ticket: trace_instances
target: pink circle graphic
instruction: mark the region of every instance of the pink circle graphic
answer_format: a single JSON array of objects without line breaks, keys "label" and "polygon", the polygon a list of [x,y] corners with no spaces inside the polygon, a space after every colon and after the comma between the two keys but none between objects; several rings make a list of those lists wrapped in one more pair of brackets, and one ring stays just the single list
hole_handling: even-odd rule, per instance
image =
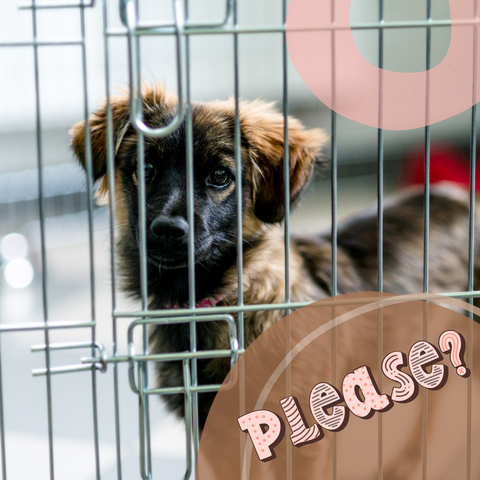
[{"label": "pink circle graphic", "polygon": [[[480,35],[477,35],[476,44],[474,32],[480,22],[475,17],[474,8],[475,0],[449,0],[451,16],[451,40],[447,54],[440,63],[428,71],[408,73],[380,69],[370,63],[362,56],[355,43],[350,24],[350,0],[290,0],[287,18],[287,47],[294,66],[311,91],[327,106],[341,115],[366,125],[391,130],[403,130],[423,127],[447,119],[464,111],[480,101],[480,96],[474,84],[479,75]],[[332,3],[335,9],[334,13],[336,30],[332,31]],[[427,80],[429,86],[427,107]],[[418,48],[427,48],[425,43]]]}]

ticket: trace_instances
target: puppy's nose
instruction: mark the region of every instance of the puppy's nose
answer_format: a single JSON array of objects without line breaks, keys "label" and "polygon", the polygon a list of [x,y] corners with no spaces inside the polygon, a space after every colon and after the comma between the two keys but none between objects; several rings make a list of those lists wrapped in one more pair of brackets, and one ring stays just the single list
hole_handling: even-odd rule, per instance
[{"label": "puppy's nose", "polygon": [[154,219],[151,225],[150,229],[156,239],[166,246],[171,246],[185,240],[188,234],[188,224],[186,220],[179,216],[172,217],[161,215]]}]

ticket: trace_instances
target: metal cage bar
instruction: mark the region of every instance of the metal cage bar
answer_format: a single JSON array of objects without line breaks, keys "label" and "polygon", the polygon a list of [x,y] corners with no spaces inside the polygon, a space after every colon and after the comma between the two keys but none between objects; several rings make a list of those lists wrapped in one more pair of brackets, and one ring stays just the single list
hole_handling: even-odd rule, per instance
[{"label": "metal cage bar", "polygon": [[[47,277],[47,271],[45,233],[44,227],[45,223],[45,209],[43,185],[42,131],[40,101],[40,89],[39,68],[38,45],[34,45],[35,83],[36,115],[36,137],[37,149],[39,205],[41,246],[42,270],[42,286],[44,323],[48,323]],[[53,435],[51,374],[47,372],[46,380],[47,388],[48,431],[49,447],[49,459],[50,479],[54,480],[54,456]],[[47,370],[50,369],[49,333],[48,329],[45,329],[45,343],[47,347],[45,350],[45,357]],[[37,14],[35,6],[35,0],[33,0],[32,17],[33,37],[35,42],[37,38]]]},{"label": "metal cage bar", "polygon": [[[131,123],[137,129],[139,235],[141,292],[141,309],[133,312],[119,311],[117,306],[116,223],[113,213],[109,221],[111,236],[110,244],[113,356],[108,358],[97,345],[95,283],[93,173],[88,104],[86,25],[85,9],[94,7],[96,3],[37,4],[37,0],[32,0],[32,4],[19,7],[32,11],[33,41],[0,42],[0,48],[32,47],[34,54],[36,133],[42,275],[43,324],[0,324],[0,333],[35,331],[43,331],[45,344],[38,349],[44,352],[46,368],[35,373],[46,377],[50,480],[55,479],[52,385],[52,374],[89,370],[91,374],[96,479],[101,479],[97,397],[97,372],[113,363],[116,462],[117,478],[122,480],[119,381],[119,363],[128,363],[130,385],[139,398],[140,468],[143,480],[152,480],[149,395],[183,393],[185,397],[186,465],[185,479],[189,479],[195,467],[199,444],[198,393],[216,391],[220,385],[198,385],[197,361],[204,358],[229,357],[234,361],[244,350],[244,314],[253,312],[279,310],[288,313],[309,303],[292,301],[290,283],[290,222],[289,87],[286,40],[287,1],[282,0],[282,25],[267,27],[246,27],[239,24],[237,0],[225,1],[225,14],[220,21],[199,23],[190,20],[188,0],[173,0],[174,22],[140,22],[138,0],[120,0],[123,29],[113,29],[109,26],[107,0],[102,0],[105,85],[107,100],[107,175],[110,211],[115,212],[115,152],[111,98],[111,79],[110,40],[119,37],[127,38],[131,104]],[[47,294],[48,279],[47,269],[44,161],[43,155],[39,49],[46,46],[77,46],[81,50],[83,107],[85,120],[89,262],[90,300],[90,322],[50,322]],[[216,34],[230,36],[233,41],[234,120],[237,235],[236,239],[238,298],[237,306],[198,309],[195,289],[195,229],[194,154],[191,86],[191,36]],[[259,34],[280,34],[282,43],[282,88],[284,135],[283,170],[285,219],[284,224],[285,299],[282,303],[263,305],[245,304],[243,284],[243,259],[241,121],[239,41],[242,35]],[[145,137],[161,137],[173,132],[184,123],[186,130],[186,168],[188,239],[189,307],[174,310],[150,310],[148,299],[146,231]],[[179,98],[177,115],[171,124],[161,129],[150,129],[143,121],[141,39],[148,36],[174,36],[176,42],[177,91]],[[317,29],[330,32],[332,60],[332,99],[336,103],[336,33],[349,29],[378,31],[378,68],[384,68],[384,33],[390,29],[419,28],[426,29],[426,71],[431,67],[432,28],[454,25],[470,26],[474,32],[473,98],[476,98],[476,42],[480,20],[475,2],[475,19],[455,21],[432,20],[432,0],[427,0],[426,20],[422,21],[385,21],[384,0],[379,0],[378,21],[351,25],[340,25],[335,20],[335,4],[333,0],[331,24]],[[147,324],[176,323],[189,323],[190,351],[152,356],[148,351]],[[468,277],[468,289],[463,292],[444,292],[448,296],[467,299],[471,303],[480,293],[474,284],[475,179],[477,136],[477,109],[475,104],[471,111],[470,154],[470,215]],[[37,29],[38,10],[79,8],[80,38],[39,40]],[[331,251],[332,259],[331,296],[338,294],[338,118],[334,108],[331,115]],[[384,291],[383,232],[385,141],[384,129],[379,128],[377,135],[377,162],[378,292]],[[197,321],[227,321],[230,328],[230,350],[197,351]],[[149,387],[148,362],[182,360],[184,386],[167,388]],[[424,246],[423,291],[429,292],[429,247],[431,126],[425,128]],[[89,348],[92,356],[82,359],[83,365],[52,367],[51,352],[56,349]],[[87,327],[91,332],[91,342],[60,345],[51,343],[50,330]],[[3,479],[7,479],[1,349],[0,344],[0,444]],[[469,378],[467,401],[467,479],[471,478],[472,448],[472,384]],[[129,355],[118,355],[117,322],[123,319],[129,320]],[[425,391],[423,399],[423,478],[427,478],[428,397]],[[378,416],[378,479],[383,479],[383,424]],[[131,335],[135,326],[143,328],[142,354],[135,354]],[[332,336],[332,383],[337,381],[336,351],[337,341],[335,329]],[[383,357],[383,316],[378,312],[378,359]],[[379,123],[382,127],[383,109],[383,75],[379,73]],[[469,365],[473,363],[473,318],[471,314],[468,339]],[[334,434],[332,478],[337,478],[336,438]],[[291,447],[287,459],[287,478],[292,478]],[[430,110],[429,86],[427,74],[426,124]],[[424,319],[424,339],[428,334],[428,309],[426,305]],[[291,379],[287,371],[287,395],[290,395]],[[288,350],[290,333],[288,323],[286,331]]]},{"label": "metal cage bar", "polygon": [[[105,84],[107,124],[106,138],[107,144],[107,171],[108,189],[109,193],[108,197],[109,207],[111,212],[109,222],[111,235],[110,246],[110,264],[111,288],[112,310],[112,327],[113,357],[117,357],[118,352],[117,323],[116,319],[113,315],[117,308],[117,301],[116,296],[117,286],[116,249],[116,225],[114,212],[116,208],[115,197],[114,151],[113,128],[113,122],[111,101],[110,84],[109,38],[106,34],[108,27],[108,19],[107,0],[102,0],[103,27],[104,51]],[[120,406],[119,397],[119,378],[118,365],[114,363],[113,368],[114,386],[115,438],[116,460],[117,476],[118,480],[122,480],[121,451]]]},{"label": "metal cage bar", "polygon": [[[94,208],[93,201],[93,163],[91,146],[88,105],[87,64],[87,55],[85,42],[86,32],[85,9],[82,5],[80,9],[80,26],[82,41],[81,49],[83,96],[83,106],[85,122],[86,156],[87,180],[87,201],[88,223],[89,260],[90,300],[91,303],[90,312],[93,325],[91,328],[91,341],[93,345],[96,343],[96,316],[94,258],[94,245],[93,212]],[[96,478],[100,480],[100,454],[98,424],[97,380],[96,375],[96,370],[94,367],[91,371],[93,416],[95,462]],[[92,346],[92,356],[95,352],[95,348]]]},{"label": "metal cage bar", "polygon": [[[424,197],[424,260],[423,283],[423,290],[425,294],[429,291],[429,258],[430,236],[430,181],[431,127],[429,123],[430,115],[430,84],[431,52],[431,27],[427,25],[426,34],[426,101],[425,110],[426,114],[425,141],[425,164]],[[423,390],[422,437],[422,479],[426,480],[427,476],[428,446],[428,390]],[[428,304],[425,302],[423,317],[423,338],[428,339]],[[432,20],[432,5],[431,0],[427,0],[426,17],[427,22]]]},{"label": "metal cage bar", "polygon": [[[472,91],[473,99],[473,104],[471,112],[470,153],[470,188],[469,195],[470,199],[469,212],[469,236],[468,277],[468,290],[473,291],[475,287],[474,283],[475,255],[475,210],[476,168],[477,164],[476,160],[477,138],[477,106],[475,102],[477,91],[477,49],[478,27],[474,25],[473,30],[473,87]],[[466,472],[466,476],[467,480],[472,479],[472,413],[473,405],[472,398],[473,394],[472,383],[472,375],[467,380],[467,428],[466,435],[467,439]],[[473,369],[473,339],[474,335],[473,328],[473,315],[469,314],[468,338],[467,341],[469,350],[467,356],[469,362]],[[478,19],[479,13],[477,0],[474,4],[474,11],[475,19]],[[473,305],[473,297],[469,297],[468,302]]]},{"label": "metal cage bar", "polygon": [[[383,79],[384,57],[384,30],[378,29],[378,39],[379,93],[379,97],[378,116],[380,128],[378,129],[377,144],[377,228],[378,241],[377,252],[378,291],[382,293],[384,289],[383,282],[383,270],[384,266],[383,249],[384,221],[383,217],[384,203],[384,131],[382,127],[383,123]],[[383,416],[379,415],[377,420],[378,436],[378,480],[384,479],[383,470]],[[378,314],[378,331],[377,335],[378,347],[378,362],[377,367],[380,372],[382,361],[384,356],[383,341],[383,309],[379,309]],[[384,23],[384,2],[379,0],[378,19],[380,23]],[[380,374],[378,381],[379,390],[382,390],[383,384],[383,379]]]},{"label": "metal cage bar", "polygon": [[[186,172],[187,176],[186,180],[187,188],[187,218],[189,227],[188,250],[189,299],[189,308],[195,311],[196,305],[195,278],[195,256],[194,239],[195,233],[194,210],[194,180],[193,133],[193,123],[191,103],[191,89],[190,76],[191,72],[190,57],[190,38],[187,36],[186,43],[186,114],[185,118],[186,130],[186,154],[187,168]],[[198,392],[192,392],[191,404],[192,416],[192,424],[193,444],[186,447],[194,450],[194,463],[196,464],[200,438],[198,412]],[[190,349],[193,353],[197,351],[196,322],[192,321],[190,324]],[[193,389],[198,386],[197,373],[197,359],[192,357],[190,366]],[[188,22],[188,1],[185,0],[184,6],[185,10],[185,22]]]}]

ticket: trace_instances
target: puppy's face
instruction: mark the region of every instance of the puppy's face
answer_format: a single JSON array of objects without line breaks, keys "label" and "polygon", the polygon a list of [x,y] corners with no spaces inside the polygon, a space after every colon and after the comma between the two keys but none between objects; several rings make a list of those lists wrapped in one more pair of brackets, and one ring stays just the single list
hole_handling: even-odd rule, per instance
[{"label": "puppy's face", "polygon": [[[197,263],[208,265],[220,261],[236,244],[237,219],[236,192],[235,139],[234,130],[235,108],[231,101],[192,105],[194,175],[193,182],[195,257]],[[188,260],[187,184],[185,123],[177,131],[163,138],[157,139],[144,137],[144,146],[147,243],[147,254],[150,262],[167,269],[177,269],[187,266]],[[284,117],[272,109],[271,105],[260,102],[241,103],[240,111],[241,139],[243,233],[245,242],[252,241],[264,231],[268,224],[280,222],[284,215],[283,161],[284,149]],[[127,234],[138,244],[138,150],[137,133],[129,121],[128,97],[113,97],[111,101],[113,126],[113,147],[115,152],[116,208],[117,220]],[[291,204],[295,202],[311,176],[315,160],[326,138],[320,130],[306,131],[297,120],[289,118],[290,192]],[[105,105],[91,116],[89,121],[94,179],[101,181],[100,193],[107,193],[106,169],[107,113]],[[144,89],[144,121],[149,127],[156,128],[170,124],[176,113],[176,98],[168,94],[160,87]],[[81,122],[72,128],[72,145],[81,163],[85,166],[85,123]]]}]

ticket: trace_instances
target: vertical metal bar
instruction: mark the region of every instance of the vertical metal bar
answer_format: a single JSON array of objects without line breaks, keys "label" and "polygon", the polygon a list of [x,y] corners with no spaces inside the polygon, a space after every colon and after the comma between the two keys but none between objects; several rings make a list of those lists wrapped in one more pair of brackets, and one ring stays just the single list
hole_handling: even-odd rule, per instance
[{"label": "vertical metal bar", "polygon": [[[240,104],[239,103],[240,90],[239,81],[239,50],[238,33],[233,33],[234,73],[234,99],[235,107],[234,130],[235,170],[236,194],[237,236],[237,271],[238,299],[237,303],[240,308],[244,305],[243,290],[243,226],[242,222],[243,218],[242,173],[241,148]],[[245,388],[244,365],[241,361],[239,372],[239,403],[240,415],[245,411]],[[240,353],[245,349],[244,333],[244,312],[239,312],[237,317],[238,331],[237,335]],[[233,0],[233,24],[235,28],[238,24],[238,11],[237,0]],[[240,458],[243,458],[245,445],[245,440],[244,436],[240,436]]]},{"label": "vertical metal bar", "polygon": [[[331,29],[331,46],[332,76],[331,80],[332,88],[331,135],[331,155],[332,159],[331,174],[331,211],[332,223],[331,227],[332,259],[332,276],[331,283],[332,297],[337,295],[337,208],[338,182],[337,134],[336,96],[336,80],[335,57],[336,53],[335,42],[335,29]],[[331,0],[331,25],[335,26],[335,1]]]},{"label": "vertical metal bar", "polygon": [[[137,153],[138,163],[137,167],[138,189],[138,201],[139,221],[138,230],[140,253],[140,281],[142,310],[148,310],[148,293],[147,270],[146,239],[146,203],[145,180],[144,137],[142,132],[137,131]],[[141,119],[143,116],[143,98],[141,88],[141,65],[140,42],[139,36],[135,33],[134,38],[128,41],[134,41],[133,49],[131,47],[133,65],[137,67],[137,72],[134,67],[130,70],[136,80],[134,84],[138,92],[138,100],[137,110]],[[147,395],[143,402],[145,423],[141,440],[146,451],[146,458],[148,475],[151,476],[151,461],[149,407],[149,399]],[[148,354],[148,329],[146,325],[143,326],[143,353]],[[144,388],[148,388],[148,369],[143,367],[142,371]],[[138,1],[136,1],[135,7],[138,13]],[[144,464],[141,468],[145,468]]]},{"label": "vertical metal bar", "polygon": [[[477,109],[475,104],[472,108],[471,144],[470,149],[470,214],[469,237],[468,283],[468,291],[474,291],[474,267],[475,217],[475,182],[476,160],[476,142]],[[467,380],[467,472],[466,479],[471,480],[472,454],[472,374]],[[469,312],[468,334],[467,345],[467,358],[468,364],[473,366],[473,337],[474,333],[473,328],[473,313]],[[474,29],[475,45],[477,34],[475,25]],[[469,297],[468,302],[473,305],[473,297]]]},{"label": "vertical metal bar", "polygon": [[[431,27],[427,27],[426,36],[426,110],[425,145],[424,208],[424,260],[423,283],[423,291],[427,294],[429,287],[429,265],[430,201],[430,157],[431,137],[430,114],[430,77],[431,55]],[[423,395],[423,403],[422,407],[423,411],[422,426],[422,479],[427,480],[428,442],[428,391],[424,388]],[[424,339],[428,340],[428,303],[424,301],[423,332]],[[432,9],[431,0],[427,0],[427,11],[426,13],[427,21],[431,21],[431,17]]]},{"label": "vertical metal bar", "polygon": [[[148,296],[146,276],[146,222],[145,199],[144,151],[144,138],[143,133],[137,132],[138,177],[139,191],[139,221],[140,253],[140,263],[142,310],[148,310]],[[141,426],[143,432],[141,436],[141,440],[147,452],[146,454],[147,464],[148,478],[151,478],[151,458],[150,439],[149,416],[149,400],[147,395],[142,402],[144,410],[145,425]],[[143,353],[148,355],[148,330],[146,325],[142,326],[143,340]],[[146,389],[148,386],[148,373],[147,368],[143,368],[141,373],[142,375],[142,383]]]},{"label": "vertical metal bar", "polygon": [[[42,143],[42,125],[41,120],[40,97],[39,60],[37,38],[37,15],[36,0],[32,0],[32,21],[34,45],[35,98],[36,118],[36,141],[37,155],[38,177],[40,230],[41,252],[42,280],[42,300],[44,323],[48,324],[47,277],[46,246],[45,229],[45,206],[43,170]],[[54,480],[54,457],[53,434],[52,397],[50,365],[50,352],[49,331],[46,327],[44,336],[46,345],[45,352],[47,399],[48,433],[49,445],[49,458],[50,480]]]},{"label": "vertical metal bar", "polygon": [[[378,291],[383,293],[383,207],[384,185],[384,131],[382,127],[383,123],[383,79],[384,57],[384,31],[381,27],[378,32],[379,50],[378,54],[379,72],[379,109],[378,113],[379,117],[378,141],[377,154],[378,165],[377,176],[377,209],[378,231]],[[379,0],[379,22],[384,24],[384,0]]]},{"label": "vertical metal bar", "polygon": [[[113,348],[113,356],[116,357],[118,353],[117,340],[117,325],[115,313],[116,311],[116,284],[117,272],[116,267],[115,208],[115,183],[114,160],[113,124],[111,100],[110,83],[109,45],[107,33],[108,29],[108,10],[106,0],[103,0],[103,24],[104,46],[104,59],[105,79],[107,103],[106,102],[107,116],[106,132],[107,148],[107,174],[109,197],[110,216],[109,220],[110,226],[110,261],[111,283],[112,305],[112,326]],[[116,461],[117,471],[117,479],[122,480],[121,453],[120,413],[119,396],[119,389],[118,366],[116,362],[113,365],[114,395],[115,427]]]},{"label": "vertical metal bar", "polygon": [[[422,479],[425,480],[427,479],[427,462],[428,458],[427,454],[428,436],[428,390],[423,388],[422,411],[423,414],[422,419]],[[424,321],[423,328],[423,335],[424,339],[428,339],[428,303],[424,301],[423,312]]]},{"label": "vertical metal bar", "polygon": [[[187,177],[186,181],[187,187],[187,218],[189,226],[188,255],[189,295],[189,305],[190,309],[194,310],[196,306],[195,277],[194,218],[194,199],[193,128],[191,97],[190,82],[190,36],[186,37],[186,96],[187,100],[186,111],[186,169]],[[192,411],[191,424],[187,424],[188,428],[192,428],[193,432],[194,464],[196,466],[199,442],[198,393],[189,391],[187,395],[191,395],[191,399],[186,399],[192,404]],[[196,321],[190,322],[190,350],[193,352],[197,351],[196,328]],[[198,386],[197,359],[193,358],[190,362],[192,386]],[[188,0],[185,0],[185,20],[188,21]],[[191,444],[188,448],[192,448]]]},{"label": "vertical metal bar", "polygon": [[[475,233],[475,202],[476,180],[476,159],[477,137],[477,107],[476,103],[477,91],[477,46],[478,30],[477,25],[473,25],[473,86],[472,93],[473,99],[471,115],[470,154],[470,187],[469,233],[468,283],[468,291],[474,291]],[[473,370],[467,381],[467,425],[466,480],[470,480],[472,476],[472,400],[473,391],[472,386]],[[469,316],[467,346],[467,363],[473,367],[473,338],[474,334],[473,327],[473,314],[469,311]],[[478,2],[474,1],[474,16],[478,21]],[[468,302],[473,305],[473,297],[469,297]]]},{"label": "vertical metal bar", "polygon": [[[378,242],[377,252],[378,258],[377,264],[378,268],[378,291],[383,293],[383,255],[384,223],[383,212],[384,206],[383,202],[384,192],[384,142],[383,117],[383,79],[384,57],[384,31],[381,27],[378,32],[378,37],[379,47],[378,53],[379,75],[379,108],[378,112],[379,120],[377,158],[378,163],[377,168],[377,220]],[[383,415],[377,415],[378,439],[378,464],[377,468],[378,480],[383,480]],[[378,311],[378,330],[377,334],[378,350],[378,372],[382,372],[381,368],[383,356],[383,309],[381,306]],[[384,0],[379,0],[379,22],[384,24]],[[382,392],[383,384],[383,380],[382,375],[378,375],[379,388]]]},{"label": "vertical metal bar", "polygon": [[[90,295],[91,309],[91,319],[94,323],[96,318],[95,305],[95,283],[94,260],[93,218],[93,170],[91,148],[91,142],[88,115],[88,102],[87,69],[85,37],[85,8],[82,4],[80,8],[80,26],[82,42],[81,48],[82,62],[83,108],[84,106],[85,130],[85,163],[87,174],[87,202],[89,250]],[[100,480],[99,440],[98,435],[98,413],[97,396],[96,369],[92,369],[92,395],[93,417],[94,439],[96,478]],[[96,330],[94,325],[91,331],[92,344],[94,345],[96,340]],[[92,356],[95,356],[95,348],[92,346]]]},{"label": "vertical metal bar", "polygon": [[147,386],[144,382],[146,377],[144,372],[147,368],[147,362],[138,362],[138,378],[139,386],[138,390],[139,398],[139,416],[140,438],[140,467],[141,475],[143,480],[151,480],[152,478],[150,458],[150,450],[148,442],[143,441],[149,436],[149,429],[148,427],[149,423],[148,406],[146,402],[148,395],[145,395],[145,390]]},{"label": "vertical metal bar", "polygon": [[[378,442],[378,449],[377,453],[378,457],[377,462],[377,466],[378,480],[383,480],[383,417],[380,413],[378,416],[377,414]],[[384,307],[380,306],[378,312],[378,351],[377,355],[378,361],[378,372],[381,372],[381,365],[383,357],[383,308]],[[382,391],[383,387],[382,375],[378,375],[379,380],[378,384],[378,388]]]},{"label": "vertical metal bar", "polygon": [[144,440],[146,434],[145,429],[145,390],[143,370],[144,370],[144,362],[138,362],[138,384],[139,406],[139,413],[140,451],[140,468],[141,476],[143,480],[147,480],[151,478],[150,472],[145,468],[147,462],[146,461],[145,443]]},{"label": "vertical metal bar", "polygon": [[[284,125],[284,152],[283,156],[284,190],[285,195],[284,200],[285,215],[284,222],[284,236],[285,258],[285,303],[290,303],[290,213],[290,169],[289,146],[288,115],[288,72],[287,67],[288,55],[287,48],[286,31],[282,34],[283,68],[283,103]],[[283,25],[286,25],[287,7],[287,1],[283,0]],[[286,314],[290,313],[289,309]]]},{"label": "vertical metal bar", "polygon": [[[139,230],[138,233],[139,237],[140,257],[140,273],[141,295],[142,309],[148,310],[148,293],[147,270],[146,241],[146,203],[145,180],[144,136],[141,132],[137,131],[137,149],[138,163],[137,167],[138,187]],[[139,36],[135,34],[135,43],[131,53],[137,58],[134,63],[137,67],[136,78],[137,82],[136,87],[139,93],[138,98],[138,108],[143,118],[143,96],[141,90],[141,71],[140,48],[140,41]]]},{"label": "vertical metal bar", "polygon": [[[241,149],[241,141],[239,93],[239,55],[238,34],[234,33],[233,37],[234,41],[234,85],[235,107],[234,133],[235,166],[236,170],[235,179],[236,184],[237,222],[237,265],[238,299],[238,306],[244,306],[243,291],[243,228],[242,221],[243,217],[242,210],[242,172]],[[244,345],[244,315],[242,311],[238,315],[238,330],[239,348],[243,351]],[[238,22],[237,2],[235,1],[234,5],[233,20],[234,26],[237,26]]]},{"label": "vertical metal bar", "polygon": [[[331,80],[332,88],[331,135],[331,155],[332,159],[331,172],[331,257],[332,263],[331,292],[332,296],[336,296],[338,284],[337,265],[338,221],[337,216],[338,194],[338,167],[337,144],[337,125],[336,102],[336,66],[335,57],[336,53],[335,36],[335,30],[331,29],[331,46],[332,76]],[[332,307],[332,317],[334,320],[334,326],[332,329],[332,380],[334,385],[336,385],[337,379],[337,350],[336,307]],[[337,437],[336,433],[332,433],[332,480],[337,480]],[[331,25],[335,26],[335,1],[331,0]]]},{"label": "vertical metal bar", "polygon": [[[189,480],[192,474],[192,462],[191,449],[192,443],[191,434],[191,430],[190,426],[192,422],[192,406],[191,402],[192,394],[191,396],[190,386],[192,385],[191,380],[189,368],[189,363],[187,359],[183,359],[183,374],[185,391],[184,402],[185,417],[186,439],[186,463],[187,465],[185,474],[183,480]],[[195,455],[197,455],[198,451],[195,451]]]},{"label": "vertical metal bar", "polygon": [[332,109],[331,116],[331,155],[332,159],[331,170],[331,215],[332,219],[331,232],[332,262],[331,268],[332,268],[331,289],[332,297],[337,295],[338,278],[337,271],[337,244],[338,222],[337,216],[338,192],[338,167],[337,144],[337,113]]},{"label": "vertical metal bar", "polygon": [[[430,82],[431,50],[431,27],[427,27],[426,38],[426,116],[425,139],[425,174],[424,197],[424,272],[423,287],[424,293],[428,293],[429,283],[429,232],[430,210],[430,157],[431,137],[430,114]],[[427,0],[427,20],[431,22],[431,0]]]},{"label": "vertical metal bar", "polygon": [[[289,136],[288,123],[289,102],[288,91],[288,74],[287,63],[288,59],[286,29],[282,36],[282,57],[283,79],[283,105],[284,127],[283,175],[284,189],[284,254],[285,276],[285,304],[291,303],[290,280],[290,176]],[[291,442],[287,442],[286,455],[286,476],[287,480],[293,479],[292,451],[292,446]],[[286,371],[286,396],[291,395],[292,382],[291,373],[291,366],[289,361]],[[291,349],[290,320],[287,316],[286,325],[286,354],[289,355]],[[287,11],[287,0],[282,0],[282,22],[284,26],[286,25]],[[292,310],[286,309],[284,315],[289,315]]]}]

